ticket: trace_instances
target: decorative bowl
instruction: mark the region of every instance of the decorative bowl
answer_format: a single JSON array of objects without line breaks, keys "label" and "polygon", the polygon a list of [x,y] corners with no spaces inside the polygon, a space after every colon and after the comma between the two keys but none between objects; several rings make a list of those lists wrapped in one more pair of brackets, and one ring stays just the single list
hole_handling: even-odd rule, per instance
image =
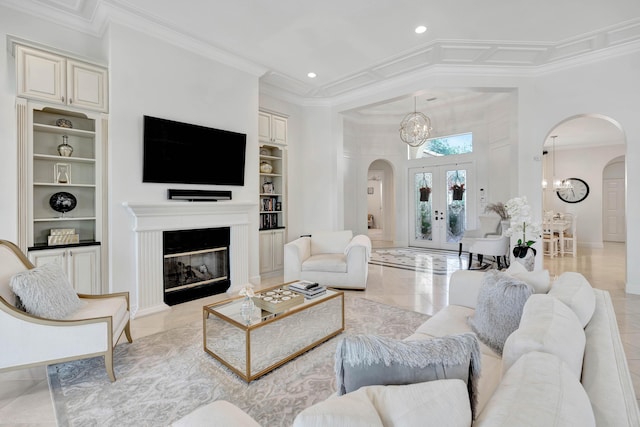
[{"label": "decorative bowl", "polygon": [[72,122],[70,120],[62,118],[56,120],[56,126],[64,128],[73,128]]},{"label": "decorative bowl", "polygon": [[57,192],[50,197],[49,203],[50,207],[54,210],[58,212],[64,213],[68,212],[72,210],[76,207],[77,203],[77,199],[73,194],[66,192]]}]

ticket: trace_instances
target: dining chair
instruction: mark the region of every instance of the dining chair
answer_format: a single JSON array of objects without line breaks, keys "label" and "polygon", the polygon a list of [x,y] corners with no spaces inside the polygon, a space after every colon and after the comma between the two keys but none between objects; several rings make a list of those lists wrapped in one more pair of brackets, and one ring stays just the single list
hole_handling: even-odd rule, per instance
[{"label": "dining chair", "polygon": [[552,221],[544,221],[543,224],[542,240],[543,250],[543,254],[547,256],[554,257],[558,255],[559,247],[559,238],[554,232],[552,225]]},{"label": "dining chair", "polygon": [[577,254],[577,238],[576,234],[577,228],[577,215],[568,213],[565,213],[563,219],[569,223],[564,231],[560,236],[559,242],[560,246],[560,253],[563,257],[565,254],[569,254],[575,257]]}]

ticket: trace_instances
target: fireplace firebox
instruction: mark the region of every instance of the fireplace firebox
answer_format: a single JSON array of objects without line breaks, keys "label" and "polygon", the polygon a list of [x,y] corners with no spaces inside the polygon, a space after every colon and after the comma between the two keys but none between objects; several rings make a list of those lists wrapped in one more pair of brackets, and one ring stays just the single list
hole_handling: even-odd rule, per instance
[{"label": "fireplace firebox", "polygon": [[164,257],[163,270],[164,292],[164,302],[169,305],[173,305],[224,292],[230,287],[229,266],[230,227],[216,228],[167,231],[163,231],[163,251]]}]

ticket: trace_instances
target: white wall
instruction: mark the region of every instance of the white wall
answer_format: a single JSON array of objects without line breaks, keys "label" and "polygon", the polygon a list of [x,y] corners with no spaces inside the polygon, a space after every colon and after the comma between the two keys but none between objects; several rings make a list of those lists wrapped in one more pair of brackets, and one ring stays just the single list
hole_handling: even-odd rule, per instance
[{"label": "white wall", "polygon": [[624,146],[617,145],[609,147],[593,147],[589,148],[556,150],[556,170],[559,178],[577,177],[584,180],[589,186],[590,191],[588,197],[583,202],[569,204],[560,200],[552,189],[550,184],[544,195],[549,199],[549,207],[555,212],[572,213],[577,216],[577,233],[579,246],[587,246],[597,248],[603,247],[603,214],[602,210],[603,196],[603,171],[610,161],[624,154],[625,150]]},{"label": "white wall", "polygon": [[[131,228],[132,218],[122,205],[123,202],[166,202],[166,188],[220,189],[233,191],[233,200],[256,202],[254,222],[250,227],[250,278],[258,275],[257,205],[258,187],[257,113],[258,107],[258,89],[256,77],[176,47],[170,44],[123,26],[113,25],[110,30],[110,124],[111,156],[110,160],[111,280],[113,290],[130,290],[135,277],[135,237]],[[225,186],[206,186],[142,183],[142,154],[143,114],[238,132],[247,134],[245,187]],[[215,168],[225,158],[211,158],[211,167]]]}]

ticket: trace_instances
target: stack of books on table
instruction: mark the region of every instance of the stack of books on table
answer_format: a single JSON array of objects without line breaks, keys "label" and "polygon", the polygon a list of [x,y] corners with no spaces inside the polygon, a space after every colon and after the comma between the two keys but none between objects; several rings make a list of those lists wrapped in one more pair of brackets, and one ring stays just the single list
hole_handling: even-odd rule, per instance
[{"label": "stack of books on table", "polygon": [[316,283],[309,281],[300,281],[289,284],[289,289],[298,293],[304,296],[305,298],[310,299],[318,297],[326,293],[326,287],[320,285]]}]

